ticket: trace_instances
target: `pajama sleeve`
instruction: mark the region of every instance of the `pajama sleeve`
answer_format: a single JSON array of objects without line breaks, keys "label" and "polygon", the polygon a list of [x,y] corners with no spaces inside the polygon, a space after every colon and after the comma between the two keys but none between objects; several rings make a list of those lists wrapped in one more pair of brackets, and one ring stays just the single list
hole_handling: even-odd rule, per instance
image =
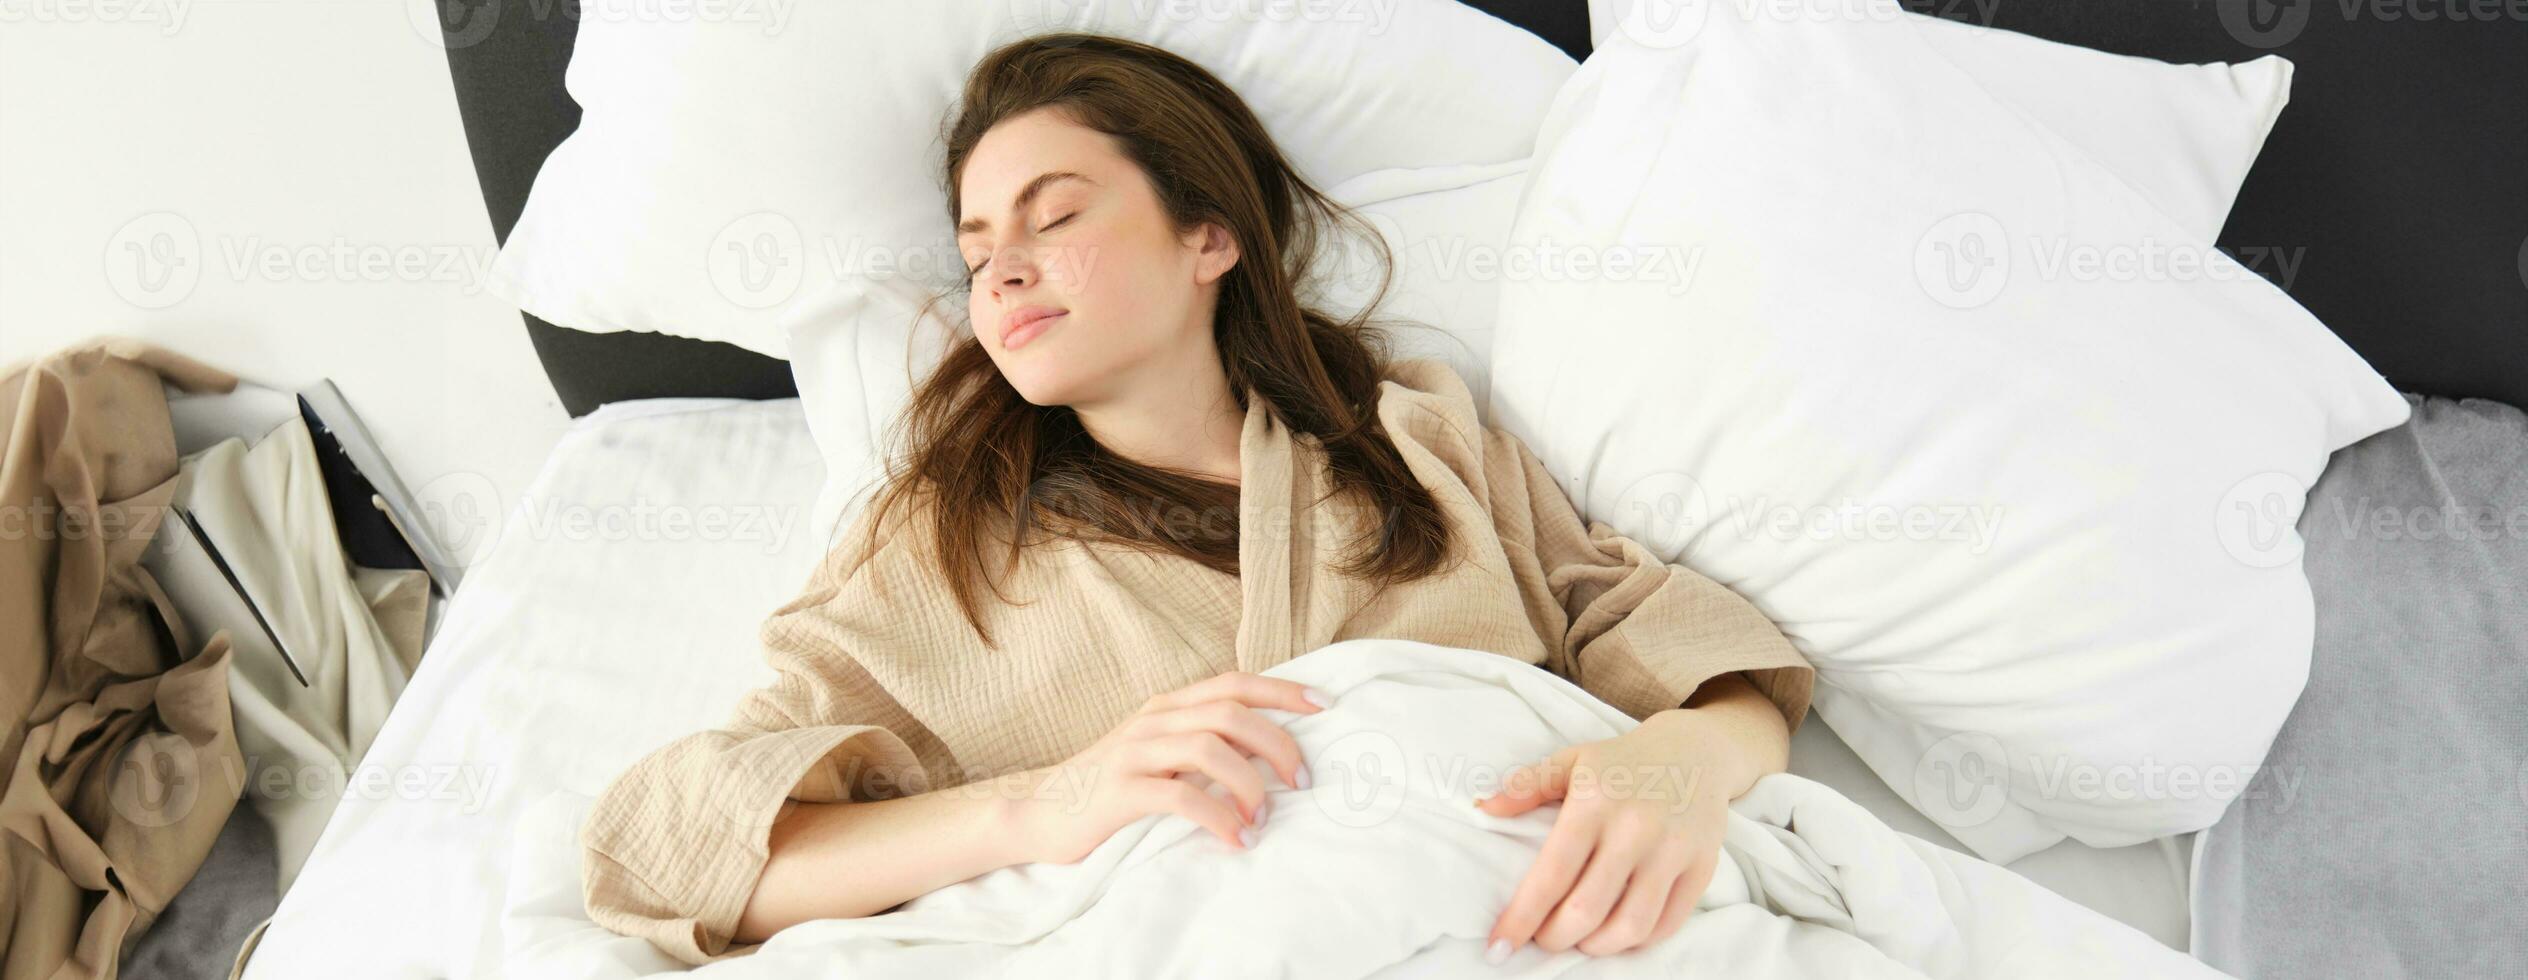
[{"label": "pajama sleeve", "polygon": [[744,697],[724,727],[683,737],[648,754],[618,776],[597,800],[581,831],[584,900],[591,919],[614,932],[642,938],[682,962],[695,965],[753,952],[754,944],[732,945],[733,933],[767,862],[769,830],[784,801],[824,802],[881,799],[927,791],[936,775],[925,768],[921,746],[938,744],[849,654],[868,633],[864,621],[872,612],[845,580],[860,560],[837,550],[812,575],[805,590],[765,621],[760,637],[776,677]]},{"label": "pajama sleeve", "polygon": [[1706,680],[1730,672],[1739,672],[1780,709],[1794,732],[1808,711],[1815,671],[1774,623],[1736,592],[1684,566],[1663,561],[1642,544],[1597,521],[1585,523],[1539,459],[1514,436],[1493,428],[1484,434],[1496,522],[1513,554],[1513,570],[1523,593],[1550,598],[1547,643],[1560,672],[1587,691],[1637,719],[1683,704]]}]

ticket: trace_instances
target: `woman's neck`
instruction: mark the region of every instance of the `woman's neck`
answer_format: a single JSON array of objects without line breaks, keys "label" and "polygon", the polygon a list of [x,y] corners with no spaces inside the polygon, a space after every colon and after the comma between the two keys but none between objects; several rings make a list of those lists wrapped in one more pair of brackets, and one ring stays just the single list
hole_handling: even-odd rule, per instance
[{"label": "woman's neck", "polygon": [[1084,428],[1107,450],[1144,465],[1186,471],[1234,485],[1240,481],[1240,441],[1244,418],[1214,354],[1180,365],[1146,365],[1135,383],[1119,385],[1113,397],[1073,406]]}]

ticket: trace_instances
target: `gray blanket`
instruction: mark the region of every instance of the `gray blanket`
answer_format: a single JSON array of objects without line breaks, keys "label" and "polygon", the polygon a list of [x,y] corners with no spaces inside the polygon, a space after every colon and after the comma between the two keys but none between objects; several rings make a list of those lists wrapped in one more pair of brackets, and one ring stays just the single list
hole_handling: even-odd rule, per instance
[{"label": "gray blanket", "polygon": [[2307,687],[2251,789],[2198,842],[2194,952],[2214,967],[2243,978],[2528,977],[2528,415],[2494,402],[2416,399],[2412,420],[2335,454],[2300,521],[2317,612],[2314,659]]}]

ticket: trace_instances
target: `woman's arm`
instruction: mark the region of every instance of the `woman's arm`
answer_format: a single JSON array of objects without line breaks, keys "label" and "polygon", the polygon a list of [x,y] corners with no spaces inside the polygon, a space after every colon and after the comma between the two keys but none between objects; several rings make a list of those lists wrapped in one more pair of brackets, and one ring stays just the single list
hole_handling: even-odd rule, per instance
[{"label": "woman's arm", "polygon": [[591,920],[619,934],[646,939],[665,953],[691,966],[743,950],[731,948],[751,892],[766,870],[769,839],[803,806],[834,807],[929,791],[933,777],[897,730],[867,721],[893,715],[896,707],[880,693],[837,694],[869,686],[838,682],[815,670],[801,670],[811,659],[782,655],[776,647],[775,662],[783,667],[773,684],[748,694],[727,727],[686,736],[656,750],[624,771],[599,795],[581,829],[583,896]]},{"label": "woman's arm", "polygon": [[1712,785],[1729,801],[1741,796],[1760,778],[1787,770],[1790,729],[1779,708],[1740,673],[1717,676],[1702,686],[1682,707],[1658,713],[1643,723],[1662,739],[1673,738],[1680,761],[1699,756],[1711,766]]},{"label": "woman's arm", "polygon": [[1544,762],[1510,773],[1501,792],[1477,802],[1486,813],[1507,818],[1553,802],[1563,806],[1539,855],[1493,926],[1486,954],[1496,964],[1529,940],[1554,953],[1574,948],[1593,956],[1619,953],[1662,940],[1680,929],[1716,872],[1729,802],[1788,763],[1788,725],[1775,702],[1734,672],[1707,681],[1683,707],[1657,712],[1633,729],[1612,739],[1566,747]]},{"label": "woman's arm", "polygon": [[1016,806],[1008,793],[976,791],[970,787],[869,802],[813,803],[785,802],[769,833],[769,857],[735,928],[734,942],[754,944],[791,925],[819,918],[853,918],[881,913],[938,888],[1029,860],[1021,850]]},{"label": "woman's arm", "polygon": [[[1601,794],[1677,800],[1706,789],[1725,802],[1743,795],[1762,777],[1787,771],[1789,728],[1777,706],[1742,675],[1733,673],[1712,678],[1683,706],[1653,714],[1624,738],[1647,750],[1652,771],[1630,774],[1625,784],[1606,783],[1607,774],[1599,770],[1583,777],[1601,781]],[[1479,802],[1486,810],[1507,816],[1564,797],[1572,774],[1547,772],[1553,760],[1544,765],[1527,767],[1506,781],[1502,791]]]},{"label": "woman's arm", "polygon": [[1513,572],[1524,588],[1550,593],[1557,616],[1539,626],[1559,655],[1548,664],[1595,696],[1640,720],[1714,694],[1712,681],[1733,677],[1772,703],[1787,730],[1796,730],[1808,708],[1815,672],[1777,625],[1736,592],[1687,567],[1666,561],[1639,542],[1602,523],[1585,522],[1532,452],[1507,433],[1492,429],[1487,448],[1496,523],[1512,554]]},{"label": "woman's arm", "polygon": [[[1079,861],[1125,825],[1153,813],[1174,813],[1204,827],[1234,848],[1250,846],[1267,801],[1264,779],[1246,759],[1260,757],[1287,786],[1305,790],[1311,781],[1294,738],[1259,709],[1311,714],[1330,704],[1326,695],[1287,680],[1229,671],[1152,697],[1100,739],[1063,762],[957,788],[871,802],[786,803],[769,832],[770,857],[734,930],[737,942],[753,943],[799,921],[872,915],[942,887],[1015,863]],[[1176,776],[1204,775],[1227,794],[1218,796]]]},{"label": "woman's arm", "polygon": [[1510,774],[1500,792],[1477,803],[1486,813],[1507,818],[1553,802],[1562,806],[1534,864],[1495,923],[1486,955],[1497,962],[1530,940],[1553,952],[1576,948],[1591,955],[1621,953],[1679,929],[1716,871],[1731,800],[1787,765],[1789,736],[1808,710],[1814,672],[1778,626],[1733,591],[1601,523],[1586,522],[1535,454],[1508,432],[1483,425],[1463,381],[1439,365],[1401,369],[1396,380],[1419,396],[1390,392],[1381,409],[1389,430],[1437,455],[1484,502],[1511,575],[1546,651],[1545,667],[1642,723],[1617,738],[1571,746]]},{"label": "woman's arm", "polygon": [[1611,955],[1664,939],[1681,928],[1717,869],[1729,802],[1787,764],[1789,736],[1807,710],[1814,672],[1776,625],[1731,590],[1601,525],[1586,525],[1527,447],[1497,430],[1491,436],[1521,476],[1494,481],[1494,488],[1526,507],[1503,523],[1530,536],[1535,563],[1525,573],[1540,577],[1563,610],[1562,663],[1579,686],[1644,722],[1622,736],[1558,752],[1528,792],[1514,783],[1484,809],[1505,817],[1554,800],[1564,804],[1540,856],[1495,923],[1487,955],[1499,959],[1531,940],[1548,951]]},{"label": "woman's arm", "polygon": [[[654,750],[619,774],[597,798],[581,828],[583,896],[590,919],[616,933],[646,939],[664,953],[690,966],[748,951],[734,938],[755,886],[764,877],[773,831],[802,809],[918,796],[943,783],[931,765],[948,761],[928,732],[850,652],[882,642],[875,631],[887,613],[883,604],[846,587],[869,558],[867,527],[856,521],[845,546],[828,553],[797,595],[766,619],[759,634],[774,679],[743,697],[724,726],[686,736]],[[915,746],[934,747],[928,759]]]}]

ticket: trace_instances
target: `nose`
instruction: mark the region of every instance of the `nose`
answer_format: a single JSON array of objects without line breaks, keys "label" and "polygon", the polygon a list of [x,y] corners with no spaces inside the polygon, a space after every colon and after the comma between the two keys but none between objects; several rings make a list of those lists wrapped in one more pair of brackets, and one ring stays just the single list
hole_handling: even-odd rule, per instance
[{"label": "nose", "polygon": [[993,257],[993,279],[996,291],[1006,291],[1025,288],[1036,283],[1041,275],[1031,249],[1012,246],[1004,248]]}]

